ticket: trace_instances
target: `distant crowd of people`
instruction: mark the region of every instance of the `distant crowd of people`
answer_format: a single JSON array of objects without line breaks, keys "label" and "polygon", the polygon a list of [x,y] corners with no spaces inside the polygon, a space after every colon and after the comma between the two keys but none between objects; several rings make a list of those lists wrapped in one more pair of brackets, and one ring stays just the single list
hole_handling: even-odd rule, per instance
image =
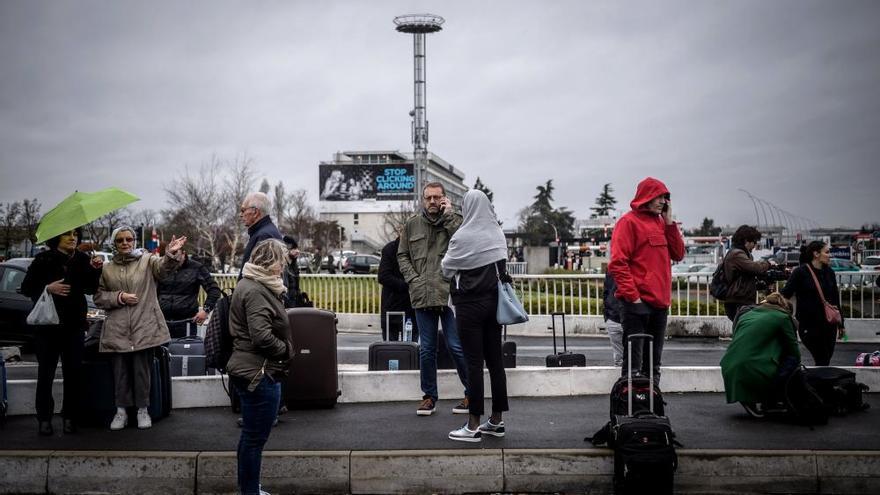
[{"label": "distant crowd of people", "polygon": [[[484,435],[505,436],[504,413],[509,410],[506,376],[502,361],[502,326],[497,322],[498,282],[509,282],[507,243],[490,200],[479,189],[466,192],[459,212],[449,199],[442,183],[427,183],[421,191],[422,208],[399,229],[397,237],[383,248],[378,278],[382,288],[382,334],[392,339],[403,338],[402,327],[387,328],[385,313],[402,311],[413,328],[409,338],[419,342],[419,368],[422,396],[415,413],[427,417],[435,413],[439,396],[437,381],[437,352],[442,334],[462,386],[462,398],[451,412],[468,415],[467,423],[447,434],[454,441],[479,442]],[[113,257],[107,264],[76,249],[80,232],[72,230],[47,241],[48,250],[35,256],[22,285],[22,292],[36,301],[44,290],[53,296],[61,325],[35,328],[39,374],[36,403],[39,434],[53,435],[52,383],[59,357],[64,367],[63,431],[76,432],[75,400],[87,321],[85,294],[94,294],[94,303],[106,313],[99,351],[112,354],[117,411],[109,426],[112,431],[127,427],[129,407],[135,407],[137,427],[150,429],[149,400],[151,350],[208,319],[222,293],[205,266],[186,256],[186,237],[173,237],[160,256],[136,249],[135,229],[123,225],[112,233]],[[728,400],[759,411],[759,404],[770,400],[780,378],[802,362],[797,341],[798,335],[818,365],[828,365],[844,323],[827,321],[823,303],[840,306],[839,295],[826,244],[816,240],[802,248],[801,263],[779,293],[771,293],[756,306],[756,277],[772,268],[768,262],[754,260],[751,253],[762,234],[752,227],[743,225],[733,234],[732,247],[721,264],[729,285],[724,310],[734,325],[734,337],[721,364]],[[229,326],[234,348],[228,367],[232,386],[241,401],[242,426],[238,449],[238,483],[241,493],[260,493],[261,454],[281,405],[281,389],[293,352],[286,309],[302,301],[296,260],[300,253],[295,239],[283,235],[269,217],[270,201],[264,193],[252,193],[240,204],[239,215],[248,232],[238,282],[230,301]],[[649,177],[639,183],[629,211],[618,220],[613,232],[603,298],[607,332],[612,344],[612,359],[624,375],[628,369],[647,375],[651,370],[658,388],[672,285],[671,264],[686,254],[682,235],[673,217],[670,190],[659,180]],[[648,370],[647,348],[638,344],[629,359],[622,346],[630,334],[652,335],[653,369]],[[489,372],[492,398],[487,420],[482,370],[484,363]],[[196,300],[200,288],[208,295],[202,307]],[[797,298],[794,312],[788,298]]]}]

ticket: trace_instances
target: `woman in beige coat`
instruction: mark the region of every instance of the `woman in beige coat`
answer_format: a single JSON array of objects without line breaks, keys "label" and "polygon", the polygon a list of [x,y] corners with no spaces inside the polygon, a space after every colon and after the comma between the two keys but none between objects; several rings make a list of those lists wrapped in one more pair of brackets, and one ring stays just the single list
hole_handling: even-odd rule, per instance
[{"label": "woman in beige coat", "polygon": [[144,429],[153,426],[148,412],[150,387],[150,372],[154,348],[170,340],[170,335],[158,303],[156,292],[157,280],[179,266],[179,253],[186,241],[186,237],[174,238],[168,245],[165,256],[161,257],[135,249],[135,231],[130,227],[124,226],[115,230],[112,234],[114,252],[113,261],[104,265],[98,288],[94,298],[95,304],[107,312],[100,341],[100,352],[114,353],[113,362],[117,411],[110,425],[110,430],[120,430],[126,427],[128,422],[126,407],[137,406],[137,428]]}]

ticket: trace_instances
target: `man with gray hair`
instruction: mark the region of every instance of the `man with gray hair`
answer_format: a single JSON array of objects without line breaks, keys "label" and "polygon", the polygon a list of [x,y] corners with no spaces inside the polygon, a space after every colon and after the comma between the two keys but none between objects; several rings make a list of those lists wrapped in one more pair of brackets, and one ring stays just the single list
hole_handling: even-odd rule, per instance
[{"label": "man with gray hair", "polygon": [[242,270],[245,263],[249,261],[253,248],[261,241],[272,238],[282,241],[282,235],[276,226],[271,220],[269,216],[270,204],[270,200],[267,195],[261,192],[254,192],[247,195],[241,204],[239,214],[241,220],[248,230],[249,239],[244,251],[239,276],[239,281],[242,277]]}]

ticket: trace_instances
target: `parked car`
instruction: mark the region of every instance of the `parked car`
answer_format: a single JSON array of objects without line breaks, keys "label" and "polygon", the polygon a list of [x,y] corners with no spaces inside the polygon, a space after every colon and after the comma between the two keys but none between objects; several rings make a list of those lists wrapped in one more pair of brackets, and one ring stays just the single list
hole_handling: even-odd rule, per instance
[{"label": "parked car", "polygon": [[343,265],[343,272],[349,274],[353,273],[360,274],[377,273],[380,261],[379,257],[373,255],[359,254],[347,256]]},{"label": "parked car", "polygon": [[[33,303],[30,298],[20,293],[20,287],[29,266],[34,258],[15,258],[4,262],[0,263],[0,346],[12,345],[30,348],[33,342],[33,329],[29,328],[26,322],[27,316],[33,307]],[[91,325],[98,319],[104,319],[104,312],[95,306],[91,295],[86,295],[88,307],[87,316]]]},{"label": "parked car", "polygon": [[688,276],[688,282],[693,283],[708,284],[711,280],[713,274],[717,267],[717,265],[705,264],[707,265],[700,265],[700,268],[696,270],[689,270],[690,276]]},{"label": "parked car", "polygon": [[861,267],[857,264],[850,260],[835,258],[830,258],[830,265],[833,271],[838,272],[845,272],[860,271]]},{"label": "parked car", "polygon": [[880,256],[868,256],[864,258],[862,265],[862,269],[867,270],[880,270]]},{"label": "parked car", "polygon": [[780,251],[776,253],[776,258],[777,264],[784,268],[795,268],[799,265],[800,253],[797,251]]}]

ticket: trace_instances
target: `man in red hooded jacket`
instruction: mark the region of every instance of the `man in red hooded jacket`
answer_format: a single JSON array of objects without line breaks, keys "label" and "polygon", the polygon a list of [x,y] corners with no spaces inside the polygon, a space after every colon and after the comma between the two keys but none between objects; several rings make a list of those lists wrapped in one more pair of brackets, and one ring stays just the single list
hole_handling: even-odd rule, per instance
[{"label": "man in red hooded jacket", "polygon": [[[671,260],[679,261],[683,258],[685,251],[683,239],[676,224],[673,220],[669,191],[661,181],[648,177],[638,184],[635,198],[630,203],[632,210],[621,217],[614,227],[611,245],[611,260],[607,268],[617,284],[616,296],[621,302],[621,317],[625,341],[630,334],[645,333],[653,335],[653,367],[655,384],[659,384],[661,358],[668,311],[671,301]],[[642,360],[644,346],[635,344],[632,355],[633,370],[648,375],[648,363]],[[629,365],[625,353],[622,370],[625,375]]]}]

